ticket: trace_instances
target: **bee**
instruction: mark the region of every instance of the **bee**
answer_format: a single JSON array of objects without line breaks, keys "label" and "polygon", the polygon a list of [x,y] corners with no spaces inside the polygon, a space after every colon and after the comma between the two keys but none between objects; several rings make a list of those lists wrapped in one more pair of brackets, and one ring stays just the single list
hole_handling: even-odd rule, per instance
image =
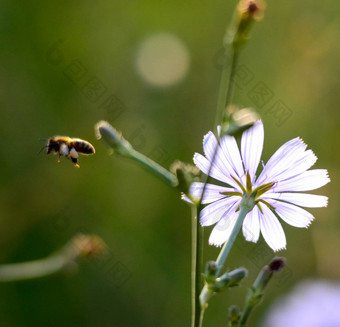
[{"label": "bee", "polygon": [[48,139],[45,147],[47,154],[53,153],[58,155],[58,162],[60,162],[60,157],[63,156],[70,159],[77,168],[79,168],[78,161],[79,153],[86,155],[90,155],[95,153],[95,149],[92,144],[84,140],[77,138],[72,138],[65,136],[55,136]]}]

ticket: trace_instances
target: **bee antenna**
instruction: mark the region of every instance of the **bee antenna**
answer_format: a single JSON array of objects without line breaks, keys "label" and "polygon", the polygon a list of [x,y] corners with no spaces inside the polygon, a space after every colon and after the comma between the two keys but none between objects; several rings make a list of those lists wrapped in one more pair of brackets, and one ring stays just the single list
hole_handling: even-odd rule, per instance
[{"label": "bee antenna", "polygon": [[46,146],[48,145],[44,145],[37,153],[38,156],[41,152],[43,150],[48,147]]},{"label": "bee antenna", "polygon": [[[43,150],[49,146],[47,144],[45,145],[38,151],[37,155],[39,155],[41,152]],[[49,138],[40,138],[37,140],[46,142],[48,139]]]}]

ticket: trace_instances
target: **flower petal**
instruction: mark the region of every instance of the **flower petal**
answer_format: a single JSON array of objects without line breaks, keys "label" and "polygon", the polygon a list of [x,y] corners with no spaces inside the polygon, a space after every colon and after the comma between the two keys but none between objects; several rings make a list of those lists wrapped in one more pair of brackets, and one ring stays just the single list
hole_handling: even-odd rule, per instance
[{"label": "flower petal", "polygon": [[321,207],[326,207],[328,203],[328,198],[325,196],[311,194],[301,193],[266,193],[260,198],[267,199],[275,199],[288,202],[299,206],[306,207],[314,208]]},{"label": "flower petal", "polygon": [[[214,158],[214,164],[225,176],[229,180],[228,184],[237,186],[237,184],[231,177],[231,175],[236,177],[237,176],[236,172],[230,164],[225,152],[222,149],[220,145],[219,146],[215,136],[212,132],[208,132],[205,136],[203,142],[203,146],[205,155],[209,162],[212,162]],[[218,145],[218,148],[216,153],[215,158],[214,157],[215,150]],[[237,148],[238,155],[239,152]]]},{"label": "flower petal", "polygon": [[229,214],[224,215],[224,216],[213,229],[210,235],[209,240],[209,244],[220,246],[228,240],[231,234],[236,222],[239,215],[239,212],[235,212],[237,206],[233,206],[233,210],[234,211]]},{"label": "flower petal", "polygon": [[[205,192],[204,193],[204,197],[201,204],[205,204],[213,202],[226,197],[227,196],[220,193],[224,192],[233,192],[236,190],[233,188],[229,188],[217,185],[211,184],[206,184]],[[205,183],[199,182],[195,182],[191,184],[189,192],[192,197],[195,198],[200,199]]]},{"label": "flower petal", "polygon": [[283,181],[279,181],[278,183],[274,185],[271,191],[275,192],[308,191],[316,189],[322,187],[330,181],[327,170],[323,169],[315,169],[313,170],[309,170],[301,174],[291,178]]},{"label": "flower petal", "polygon": [[241,200],[241,197],[233,196],[225,198],[210,204],[203,208],[200,214],[200,221],[203,226],[209,226],[219,221],[224,214],[228,213],[232,210],[234,206],[239,204]]},{"label": "flower petal", "polygon": [[255,206],[252,211],[247,214],[243,223],[242,230],[243,230],[243,234],[246,240],[249,241],[256,243],[258,241],[260,233],[260,216],[261,214],[258,207],[256,206]]},{"label": "flower petal", "polygon": [[290,166],[303,156],[305,150],[307,146],[301,139],[297,137],[287,142],[280,147],[272,156],[268,161],[265,166],[258,179],[255,186],[263,184],[266,182],[270,182],[274,181],[278,175],[287,170]]},{"label": "flower petal", "polygon": [[268,202],[271,204],[275,207],[275,211],[280,217],[282,219],[288,224],[295,227],[301,228],[308,227],[314,218],[312,214],[311,214],[307,211],[297,206],[290,204],[284,202],[276,201],[276,204]]},{"label": "flower petal", "polygon": [[280,223],[274,214],[266,205],[262,205],[261,208],[264,214],[260,218],[260,226],[261,232],[264,238],[267,243],[274,251],[278,251],[286,248],[286,240],[284,232],[282,227]]},{"label": "flower petal", "polygon": [[[285,180],[292,177],[296,176],[304,172],[312,166],[313,166],[317,159],[317,158],[311,150],[309,150],[302,153],[298,156],[298,155],[293,158],[288,159],[286,158],[282,159],[280,163],[282,168],[282,171],[277,173],[275,176],[270,177],[271,181],[276,181]],[[284,166],[281,165],[285,163],[287,164]],[[268,175],[267,178],[268,180]]]},{"label": "flower petal", "polygon": [[217,140],[213,132],[210,131],[204,136],[203,141],[203,147],[204,153],[206,157],[209,161],[211,161],[213,157],[217,143]]},{"label": "flower petal", "polygon": [[245,170],[249,172],[252,181],[254,180],[255,174],[259,164],[262,152],[263,147],[264,135],[264,130],[263,125],[261,121],[257,121],[253,126],[247,130],[242,134],[241,145],[241,151]]},{"label": "flower petal", "polygon": [[[194,156],[193,160],[195,164],[204,174],[208,175],[209,170],[210,166],[210,162],[202,155],[198,153],[195,153]],[[215,165],[214,165],[211,170],[209,175],[217,180],[227,183],[228,182],[228,178],[218,169],[217,169]]]},{"label": "flower petal", "polygon": [[182,192],[181,195],[181,199],[189,203],[193,203],[191,199],[189,199],[189,197],[185,194]]},{"label": "flower petal", "polygon": [[223,136],[220,140],[220,144],[222,151],[225,155],[226,159],[229,163],[240,179],[244,177],[245,175],[241,157],[236,140],[234,137],[230,136]]},{"label": "flower petal", "polygon": [[[306,171],[311,167],[314,165],[317,160],[317,158],[314,153],[310,150],[308,150],[304,152],[302,156],[289,166],[285,171],[278,175],[276,177],[277,180],[284,180],[298,175]],[[287,161],[287,165],[288,167],[288,163]]]}]

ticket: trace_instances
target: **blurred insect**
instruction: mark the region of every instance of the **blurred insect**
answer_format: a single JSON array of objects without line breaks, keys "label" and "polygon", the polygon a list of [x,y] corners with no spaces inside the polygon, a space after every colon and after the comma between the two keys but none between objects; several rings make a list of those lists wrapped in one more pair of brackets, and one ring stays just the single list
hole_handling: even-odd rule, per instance
[{"label": "blurred insect", "polygon": [[58,155],[58,162],[60,162],[60,157],[63,156],[70,159],[77,168],[79,168],[78,162],[79,153],[85,155],[90,155],[95,153],[95,149],[92,144],[84,140],[77,138],[72,138],[65,136],[55,136],[48,139],[46,144],[43,149],[46,148],[47,154],[53,153]]}]

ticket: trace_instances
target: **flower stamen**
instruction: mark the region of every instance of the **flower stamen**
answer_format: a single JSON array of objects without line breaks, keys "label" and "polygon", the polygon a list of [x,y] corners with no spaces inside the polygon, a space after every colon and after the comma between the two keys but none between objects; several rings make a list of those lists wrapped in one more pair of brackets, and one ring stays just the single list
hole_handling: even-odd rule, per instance
[{"label": "flower stamen", "polygon": [[252,190],[252,187],[251,178],[249,173],[247,170],[246,177],[246,189],[249,194]]},{"label": "flower stamen", "polygon": [[257,198],[272,188],[275,184],[275,182],[269,182],[271,183],[267,183],[260,186],[255,189],[254,188],[254,192],[256,192],[256,198]]},{"label": "flower stamen", "polygon": [[266,201],[262,199],[260,199],[259,198],[258,203],[261,202],[263,203],[268,207],[273,210],[275,210],[275,207],[270,204]]},{"label": "flower stamen", "polygon": [[242,197],[242,193],[240,192],[220,192],[220,194],[228,196],[238,196]]},{"label": "flower stamen", "polygon": [[232,179],[236,182],[243,192],[247,192],[246,191],[244,187],[240,182],[238,179],[231,175],[230,175]]}]

